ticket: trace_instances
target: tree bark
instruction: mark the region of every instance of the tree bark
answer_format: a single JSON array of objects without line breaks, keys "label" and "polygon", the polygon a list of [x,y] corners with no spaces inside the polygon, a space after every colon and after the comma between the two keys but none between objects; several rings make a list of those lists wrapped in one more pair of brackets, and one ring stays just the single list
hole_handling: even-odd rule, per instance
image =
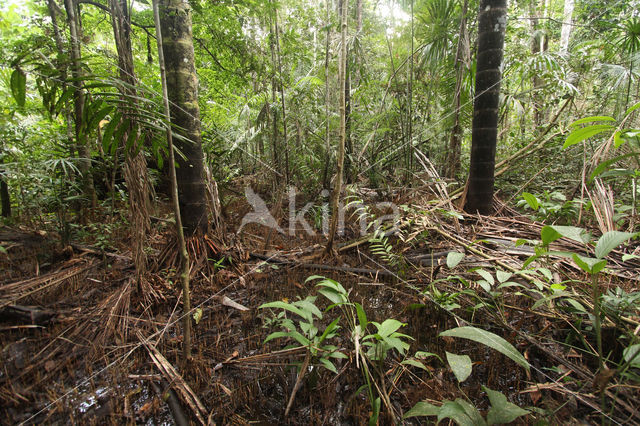
[{"label": "tree bark", "polygon": [[277,5],[273,5],[274,9],[273,14],[275,41],[275,48],[277,56],[277,61],[281,102],[282,112],[284,147],[285,185],[288,186],[290,178],[289,159],[289,153],[288,140],[286,116],[286,110],[283,78],[282,73],[282,60],[280,50],[279,38],[278,15]]},{"label": "tree bark", "polygon": [[[173,138],[173,134],[171,126],[167,126],[167,139],[169,151],[169,169],[171,185],[171,190],[173,206],[176,222],[176,229],[178,240],[178,245],[181,262],[181,270],[180,277],[182,286],[183,300],[183,327],[184,331],[183,352],[183,356],[185,363],[191,357],[191,315],[190,292],[190,259],[187,251],[179,200],[177,176],[176,171]],[[158,2],[167,0],[152,0],[154,19],[156,30],[156,36],[158,48],[158,58],[162,87],[164,114],[166,121],[172,121],[171,110],[169,105],[168,84],[165,64],[163,42],[164,38],[162,32],[160,15]]]},{"label": "tree bark", "polygon": [[79,165],[79,169],[82,174],[82,180],[84,195],[88,198],[92,208],[96,208],[97,200],[90,168],[90,155],[87,136],[83,121],[85,105],[85,96],[82,79],[84,76],[81,63],[80,35],[79,20],[76,11],[77,4],[75,0],[64,0],[67,17],[70,33],[70,51],[72,75],[74,79],[74,118],[76,143],[78,154],[80,158]]},{"label": "tree bark", "polygon": [[[150,188],[146,160],[141,150],[137,149],[138,143],[134,143],[129,152],[125,152],[124,176],[129,194],[130,224],[132,233],[133,257],[138,277],[138,282],[146,270],[146,256],[144,252],[146,235],[150,227],[148,207],[150,199]],[[129,128],[123,133],[122,142],[127,141],[131,132],[139,132],[135,116],[137,92],[135,88],[138,83],[135,74],[131,42],[131,22],[127,0],[109,0],[115,42],[118,55],[118,59],[120,78],[124,84],[119,84],[118,88],[122,96],[124,103],[120,105],[122,116],[129,119]],[[139,139],[139,133],[135,139]]]},{"label": "tree bark", "polygon": [[[537,0],[531,0],[529,4],[531,18],[531,29],[532,33],[531,48],[532,57],[544,52],[545,40],[544,33],[539,30],[539,18],[537,8]],[[533,79],[532,101],[533,105],[533,120],[536,127],[540,126],[542,121],[542,101],[540,92],[544,82],[535,72]],[[541,13],[544,14],[544,6]]]},{"label": "tree bark", "polygon": [[330,98],[329,75],[330,47],[331,28],[330,15],[330,0],[326,0],[326,23],[325,21],[326,31],[325,62],[324,66],[325,88],[325,151],[326,157],[323,172],[323,187],[328,190],[330,185],[329,172],[331,155],[330,138],[330,119],[329,110]]},{"label": "tree bark", "polygon": [[472,130],[472,141],[470,170],[465,211],[472,213],[488,214],[492,212],[492,206],[494,186],[495,157],[497,136],[499,99],[504,40],[507,22],[507,0],[481,0],[478,18],[478,46],[474,111]]},{"label": "tree bark", "polygon": [[[338,149],[336,177],[331,202],[331,221],[327,245],[324,252],[328,254],[333,253],[333,246],[338,223],[339,214],[338,209],[340,196],[342,188],[346,135],[346,98],[344,90],[340,90],[340,141]],[[348,0],[342,0],[341,9],[341,45],[339,69],[339,88],[344,88],[345,83],[347,55],[347,18]]]},{"label": "tree bark", "polygon": [[11,207],[10,196],[9,192],[8,185],[2,173],[0,173],[0,192],[1,214],[4,217],[11,217]]},{"label": "tree bark", "polygon": [[195,67],[192,31],[191,10],[187,0],[161,0],[159,4],[162,33],[163,52],[166,65],[167,88],[170,105],[171,121],[175,134],[181,136],[175,140],[176,148],[185,156],[177,158],[177,178],[181,213],[186,235],[205,234],[208,228],[206,194],[204,178],[204,159],[201,141],[201,127],[198,100],[198,80]]},{"label": "tree bark", "polygon": [[568,52],[568,49],[572,27],[572,17],[575,4],[575,0],[565,0],[564,3],[563,21],[561,30],[560,49],[560,54],[565,56]]},{"label": "tree bark", "polygon": [[462,86],[462,82],[466,65],[463,60],[463,50],[468,42],[467,23],[467,19],[468,0],[464,0],[463,4],[461,20],[455,60],[456,82],[454,97],[454,123],[450,137],[447,164],[447,177],[454,179],[460,165],[460,150],[462,131],[460,123],[461,94]]}]

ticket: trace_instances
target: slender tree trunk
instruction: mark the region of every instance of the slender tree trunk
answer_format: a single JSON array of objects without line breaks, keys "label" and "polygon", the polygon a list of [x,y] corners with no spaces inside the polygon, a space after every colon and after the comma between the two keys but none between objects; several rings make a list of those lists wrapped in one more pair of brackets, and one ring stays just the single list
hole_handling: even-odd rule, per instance
[{"label": "slender tree trunk", "polygon": [[2,217],[11,217],[11,206],[10,195],[7,183],[2,173],[0,173],[0,195],[1,213]]},{"label": "slender tree trunk", "polygon": [[72,69],[72,75],[74,79],[74,115],[76,144],[79,157],[79,169],[82,175],[83,190],[93,209],[97,204],[97,200],[90,168],[90,155],[87,136],[83,121],[85,105],[85,96],[82,79],[84,76],[81,63],[80,35],[79,20],[76,11],[76,0],[64,0],[67,17],[70,33],[70,53]]},{"label": "slender tree trunk", "polygon": [[274,24],[275,43],[279,80],[279,84],[281,101],[282,113],[284,146],[285,178],[285,185],[289,184],[290,177],[289,162],[288,135],[287,134],[286,109],[285,102],[284,85],[282,71],[282,65],[279,41],[278,15],[277,6],[274,6],[273,16]]},{"label": "slender tree trunk", "polygon": [[[529,6],[530,8],[532,37],[531,44],[531,49],[532,57],[544,52],[543,48],[545,44],[545,35],[540,31],[539,24],[539,17],[537,9],[537,0],[530,0]],[[542,123],[542,101],[540,92],[542,89],[543,81],[536,73],[533,78],[532,102],[533,104],[533,119],[535,127],[539,127]],[[540,12],[544,15],[544,9]]]},{"label": "slender tree trunk", "polygon": [[[342,188],[346,135],[346,99],[344,90],[340,90],[340,141],[338,149],[336,177],[331,202],[331,220],[328,240],[325,253],[329,254],[334,252],[333,248],[334,240],[337,229],[339,214],[338,209],[340,196]],[[347,20],[348,0],[342,0],[341,9],[341,45],[339,69],[339,82],[338,87],[343,88],[345,83],[345,79],[347,58]]]},{"label": "slender tree trunk", "polygon": [[180,138],[175,141],[176,148],[185,156],[177,159],[177,179],[183,223],[186,235],[205,234],[208,228],[205,178],[204,169],[204,159],[201,142],[201,127],[198,100],[198,80],[195,67],[191,17],[191,10],[187,0],[160,0],[160,16],[162,31],[162,41],[164,58],[166,62],[167,89],[171,108],[171,122]]},{"label": "slender tree trunk", "polygon": [[271,103],[273,107],[270,109],[272,113],[272,121],[273,125],[272,138],[273,162],[275,171],[274,182],[278,182],[278,178],[282,176],[281,171],[281,167],[279,153],[278,139],[279,135],[278,122],[278,116],[276,107],[276,95],[277,89],[276,68],[275,36],[270,14],[269,33],[270,31],[269,39],[271,58],[272,69],[271,86]]},{"label": "slender tree trunk", "polygon": [[[351,79],[352,71],[348,62],[345,71],[345,83],[344,87],[345,105],[345,149],[344,172],[344,179],[347,184],[352,183],[352,167],[351,158],[353,154],[353,149],[351,135]],[[347,52],[347,57],[349,57],[349,52]]]},{"label": "slender tree trunk", "polygon": [[324,165],[322,182],[325,189],[329,189],[330,184],[329,179],[329,172],[331,156],[330,135],[330,120],[329,109],[330,99],[329,76],[330,46],[331,31],[330,20],[330,0],[326,0],[326,20],[325,24],[326,28],[325,63],[324,66],[325,88],[325,150],[326,156]]},{"label": "slender tree trunk", "polygon": [[565,55],[568,53],[568,49],[572,27],[572,17],[575,4],[575,0],[565,0],[564,3],[563,21],[561,29],[560,50],[560,55]]},{"label": "slender tree trunk", "polygon": [[481,0],[478,17],[478,45],[475,96],[472,135],[471,162],[465,211],[474,213],[488,214],[492,212],[492,206],[494,185],[495,157],[498,128],[498,114],[501,74],[501,66],[503,55],[504,40],[507,22],[507,0]]},{"label": "slender tree trunk", "polygon": [[[179,248],[179,253],[182,267],[180,276],[181,280],[183,297],[183,326],[184,330],[183,351],[183,356],[185,363],[191,355],[191,324],[190,283],[189,270],[190,272],[190,262],[188,253],[186,247],[186,243],[182,224],[178,188],[177,176],[175,166],[175,160],[173,138],[173,134],[170,124],[167,127],[167,137],[169,152],[169,168],[173,206],[175,217]],[[160,70],[162,86],[164,110],[164,114],[167,122],[173,123],[171,113],[171,109],[169,105],[168,84],[167,74],[165,64],[163,42],[164,38],[162,32],[158,1],[164,1],[163,7],[167,7],[167,0],[152,0],[158,50],[158,59]],[[179,10],[183,11],[188,16],[188,7],[184,2]],[[188,23],[190,28],[190,18]],[[164,10],[166,13],[171,11]]]},{"label": "slender tree trunk", "polygon": [[467,19],[468,0],[464,0],[463,4],[461,20],[455,60],[456,82],[454,97],[454,122],[449,144],[447,164],[447,176],[452,179],[455,178],[457,172],[460,165],[460,150],[462,131],[460,123],[461,94],[462,88],[462,83],[466,65],[463,60],[463,50],[468,47]]},{"label": "slender tree trunk", "polygon": [[[137,148],[138,143],[134,143],[129,152],[125,152],[124,177],[129,193],[130,223],[132,232],[133,256],[137,274],[138,284],[146,269],[146,256],[144,252],[146,236],[150,226],[148,207],[150,196],[150,186],[146,161],[142,151]],[[137,108],[137,92],[135,88],[138,83],[135,75],[131,42],[131,24],[127,0],[109,0],[115,42],[118,55],[119,70],[120,78],[124,84],[120,84],[118,88],[125,102],[120,107],[123,117],[129,119],[129,128],[123,133],[122,140],[127,141],[132,132],[139,133],[139,129],[136,123],[135,112]]]},{"label": "slender tree trunk", "polygon": [[[67,91],[67,82],[68,72],[67,61],[62,59],[67,55],[59,26],[58,24],[57,15],[62,12],[57,4],[54,0],[47,0],[48,9],[52,24],[54,35],[54,39],[58,53],[58,57],[55,63],[60,73],[61,85],[63,93]],[[74,143],[73,119],[70,106],[69,105],[69,101],[66,101],[64,105],[64,112],[66,127],[67,140],[70,146]],[[73,153],[75,154],[77,150],[73,149]]]},{"label": "slender tree trunk", "polygon": [[408,72],[408,85],[407,89],[408,93],[407,99],[408,103],[407,140],[407,184],[409,184],[412,176],[413,162],[413,92],[414,62],[414,0],[410,0],[411,25],[410,38],[410,56],[409,58],[410,62]]}]

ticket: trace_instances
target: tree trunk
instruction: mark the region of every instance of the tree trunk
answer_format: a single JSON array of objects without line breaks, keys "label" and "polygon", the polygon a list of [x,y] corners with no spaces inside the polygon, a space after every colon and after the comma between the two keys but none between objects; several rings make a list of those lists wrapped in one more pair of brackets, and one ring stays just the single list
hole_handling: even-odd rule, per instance
[{"label": "tree trunk", "polygon": [[[190,259],[186,248],[186,244],[180,208],[174,150],[172,126],[167,126],[167,139],[169,151],[169,169],[173,207],[176,221],[176,229],[178,240],[178,245],[181,262],[181,270],[180,277],[182,286],[183,300],[183,327],[184,331],[183,350],[183,356],[185,364],[191,355],[191,315],[190,292]],[[161,23],[158,0],[152,0],[153,11],[158,49],[158,61],[160,69],[160,75],[161,79],[164,116],[167,121],[172,121],[171,110],[169,105],[168,84],[164,55],[163,42],[164,38],[162,34]]]},{"label": "tree trunk", "polygon": [[497,136],[499,99],[504,40],[507,21],[507,0],[481,0],[478,18],[478,45],[475,96],[472,136],[471,161],[467,196],[465,208],[466,212],[488,214],[492,212],[492,207],[494,184],[495,158]]},{"label": "tree trunk", "polygon": [[79,169],[82,174],[82,181],[84,194],[89,200],[93,209],[97,204],[97,200],[90,168],[90,155],[87,136],[83,121],[85,105],[85,96],[82,79],[84,75],[81,63],[80,34],[79,21],[76,11],[76,0],[64,0],[67,17],[70,33],[70,51],[74,91],[74,118],[76,143],[78,154],[80,158],[79,165]]},{"label": "tree trunk", "polygon": [[563,21],[561,30],[560,49],[560,54],[565,56],[568,52],[568,49],[572,27],[572,17],[575,4],[575,0],[564,0],[564,6]]},{"label": "tree trunk", "polygon": [[[351,135],[351,84],[351,78],[352,70],[348,63],[346,64],[345,75],[344,93],[345,99],[345,149],[344,172],[344,179],[347,184],[352,183],[352,169],[351,158],[353,154],[353,149]],[[347,57],[349,57],[349,52],[347,52]]]},{"label": "tree trunk", "polygon": [[329,173],[331,155],[330,138],[330,120],[329,109],[330,99],[329,76],[330,46],[331,28],[330,23],[330,0],[326,0],[326,33],[325,60],[324,68],[325,86],[325,152],[326,156],[323,173],[322,184],[325,189],[329,189],[330,184]]},{"label": "tree trunk", "polygon": [[0,195],[1,213],[2,217],[11,217],[11,207],[10,196],[7,183],[3,175],[0,172]]},{"label": "tree trunk", "polygon": [[447,164],[447,177],[454,179],[460,165],[460,150],[462,131],[460,123],[461,94],[463,77],[466,66],[463,56],[463,50],[468,49],[467,17],[468,0],[464,0],[463,4],[457,48],[455,61],[456,79],[456,83],[454,97],[454,122],[450,139],[449,146]]},{"label": "tree trunk", "polygon": [[272,107],[270,110],[272,114],[272,120],[273,126],[272,135],[273,164],[275,173],[274,180],[276,183],[281,175],[280,170],[281,172],[278,143],[279,132],[278,125],[278,117],[276,106],[276,94],[277,90],[276,71],[275,37],[272,22],[270,22],[269,34],[269,41],[272,67],[271,86],[271,103]]},{"label": "tree trunk", "polygon": [[[539,29],[539,17],[537,9],[537,0],[531,0],[529,4],[531,18],[531,31],[532,33],[531,48],[532,57],[544,52],[543,48],[545,44],[544,35]],[[532,100],[533,106],[533,120],[536,127],[540,126],[542,122],[542,101],[540,92],[544,82],[536,72],[533,78]],[[541,13],[544,14],[544,9]]]},{"label": "tree trunk", "polygon": [[283,78],[282,73],[282,66],[279,39],[278,14],[277,6],[274,6],[273,14],[275,41],[275,46],[277,57],[277,61],[279,80],[279,86],[280,92],[283,122],[284,153],[285,169],[284,167],[285,175],[285,185],[288,186],[290,177],[289,162],[289,156],[288,139],[286,117],[286,110]]},{"label": "tree trunk", "polygon": [[[340,141],[337,156],[337,166],[335,184],[332,195],[331,204],[331,221],[327,245],[325,251],[328,254],[333,253],[333,245],[338,223],[339,214],[338,209],[340,196],[342,188],[346,135],[346,99],[344,90],[340,90]],[[339,69],[339,88],[344,88],[346,72],[347,52],[347,6],[348,0],[342,0],[341,9],[341,45]]]},{"label": "tree trunk", "polygon": [[167,90],[170,103],[171,121],[175,134],[182,136],[176,139],[176,148],[185,156],[177,158],[177,179],[179,192],[180,210],[182,214],[182,221],[187,235],[205,234],[208,228],[206,194],[204,178],[204,159],[201,142],[201,127],[198,100],[198,80],[195,67],[192,31],[191,10],[187,0],[162,0],[159,2],[163,50],[166,66]]},{"label": "tree trunk", "polygon": [[[137,149],[138,144],[134,143],[129,152],[125,152],[124,177],[129,192],[130,222],[132,232],[133,256],[139,281],[146,270],[146,257],[144,250],[147,232],[150,227],[148,207],[150,199],[150,185],[145,157],[141,150]],[[119,106],[123,117],[129,118],[129,127],[123,134],[122,139],[123,143],[128,140],[131,132],[139,132],[135,117],[137,90],[136,92],[137,80],[135,74],[131,44],[131,22],[127,0],[109,0],[115,42],[118,55],[120,78],[124,84],[120,84],[118,88],[122,96],[124,103]]]}]

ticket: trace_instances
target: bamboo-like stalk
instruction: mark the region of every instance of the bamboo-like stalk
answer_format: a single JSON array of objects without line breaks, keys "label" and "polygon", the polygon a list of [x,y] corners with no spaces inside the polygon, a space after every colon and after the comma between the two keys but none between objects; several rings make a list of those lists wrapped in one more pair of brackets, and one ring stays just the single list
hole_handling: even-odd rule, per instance
[{"label": "bamboo-like stalk", "polygon": [[180,276],[182,286],[183,298],[183,326],[184,330],[183,355],[185,362],[191,355],[191,314],[189,280],[190,261],[186,246],[179,205],[177,181],[175,167],[175,159],[172,132],[170,122],[170,114],[165,65],[162,44],[162,36],[159,13],[158,0],[153,0],[153,11],[158,49],[158,59],[161,77],[164,114],[166,120],[167,130],[167,137],[169,152],[169,169],[171,185],[172,201],[175,217],[176,228],[178,239],[180,257],[182,266]]},{"label": "bamboo-like stalk", "polygon": [[347,52],[347,9],[348,0],[342,0],[341,21],[341,45],[340,58],[339,81],[338,87],[341,88],[340,93],[340,140],[338,150],[335,185],[332,196],[331,203],[331,222],[327,244],[324,253],[329,254],[333,252],[333,245],[338,223],[338,207],[340,195],[342,189],[344,160],[345,154],[346,130],[346,98],[344,88],[346,70]]}]

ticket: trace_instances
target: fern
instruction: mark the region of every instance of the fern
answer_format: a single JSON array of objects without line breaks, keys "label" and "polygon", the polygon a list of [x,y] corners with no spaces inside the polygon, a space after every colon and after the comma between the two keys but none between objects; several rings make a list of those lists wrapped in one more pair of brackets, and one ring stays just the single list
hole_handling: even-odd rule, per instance
[{"label": "fern", "polygon": [[404,263],[403,257],[395,252],[393,247],[385,233],[381,228],[377,228],[369,241],[371,250],[372,253],[377,256],[389,266],[400,269]]}]

